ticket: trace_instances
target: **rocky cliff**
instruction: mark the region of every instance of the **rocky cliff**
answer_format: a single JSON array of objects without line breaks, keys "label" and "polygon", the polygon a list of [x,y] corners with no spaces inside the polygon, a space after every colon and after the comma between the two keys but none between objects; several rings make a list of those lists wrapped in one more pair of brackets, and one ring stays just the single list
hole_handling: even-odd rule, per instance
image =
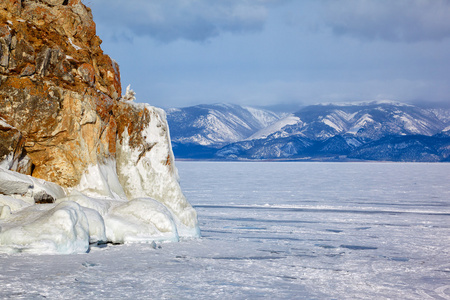
[{"label": "rocky cliff", "polygon": [[[77,191],[93,197],[127,201],[137,197],[151,197],[164,205],[176,220],[178,231],[198,231],[195,212],[181,193],[174,164],[167,124],[164,111],[145,105],[136,105],[122,97],[119,67],[110,57],[104,54],[100,47],[101,41],[96,32],[91,10],[78,0],[2,0],[0,4],[0,167],[3,172],[15,172],[58,185],[64,189],[65,196],[72,196]],[[33,192],[19,194],[0,188],[0,195],[17,198],[32,197],[27,203],[39,201],[53,202],[62,197],[51,193],[38,199]],[[2,178],[14,176],[9,173]]]},{"label": "rocky cliff", "polygon": [[7,0],[0,4],[1,15],[0,22],[0,116],[3,121],[0,130],[2,138],[1,159],[8,161],[8,168],[14,170],[66,186],[76,186],[87,166],[114,156],[116,142],[118,101],[121,95],[119,67],[100,48],[101,40],[96,36],[95,27],[90,10],[79,1],[18,1]]}]

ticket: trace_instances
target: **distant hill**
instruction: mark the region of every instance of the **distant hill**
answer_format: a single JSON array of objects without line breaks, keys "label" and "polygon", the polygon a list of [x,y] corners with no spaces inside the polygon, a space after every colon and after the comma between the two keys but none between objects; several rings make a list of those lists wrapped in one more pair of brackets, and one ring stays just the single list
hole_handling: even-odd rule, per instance
[{"label": "distant hill", "polygon": [[168,119],[173,139],[175,156],[179,158],[236,160],[237,159],[282,159],[305,160],[375,160],[398,161],[448,161],[450,153],[450,109],[426,109],[411,105],[388,101],[378,101],[343,104],[324,104],[307,106],[294,113],[281,118],[273,112],[234,105],[202,105],[180,109],[172,109],[168,111]]}]

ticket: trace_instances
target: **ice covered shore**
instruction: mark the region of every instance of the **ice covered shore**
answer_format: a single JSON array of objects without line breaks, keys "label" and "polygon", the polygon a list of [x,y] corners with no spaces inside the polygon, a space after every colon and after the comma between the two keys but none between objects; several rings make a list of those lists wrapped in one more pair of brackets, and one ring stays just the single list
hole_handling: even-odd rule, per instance
[{"label": "ice covered shore", "polygon": [[87,252],[92,243],[151,243],[155,241],[176,241],[184,237],[198,237],[200,233],[197,222],[197,214],[184,197],[178,182],[178,173],[173,161],[167,161],[167,156],[173,158],[164,111],[144,104],[132,104],[152,116],[140,134],[153,147],[144,151],[128,146],[129,138],[125,129],[121,144],[117,143],[116,159],[107,159],[102,164],[91,165],[83,176],[78,186],[71,188],[64,188],[54,183],[12,171],[0,165],[0,252],[12,253],[23,252],[42,254],[62,254]]}]

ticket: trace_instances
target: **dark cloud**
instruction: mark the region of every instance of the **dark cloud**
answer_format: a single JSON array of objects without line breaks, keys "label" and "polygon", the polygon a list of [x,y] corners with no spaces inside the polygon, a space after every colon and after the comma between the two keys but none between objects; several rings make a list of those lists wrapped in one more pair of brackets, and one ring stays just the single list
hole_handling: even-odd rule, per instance
[{"label": "dark cloud", "polygon": [[262,30],[268,14],[267,6],[278,0],[222,0],[218,1],[204,0],[132,0],[128,1],[118,0],[98,0],[85,3],[94,9],[94,15],[103,25],[108,24],[114,34],[132,34],[140,36],[149,36],[160,41],[167,42],[182,39],[197,41],[204,41],[217,36],[225,32],[239,33],[257,31]]},{"label": "dark cloud", "polygon": [[379,39],[398,42],[415,42],[427,40],[440,40],[450,37],[450,1],[446,0],[344,0],[340,1],[328,0],[323,1],[325,11],[324,16],[326,24],[331,27],[334,33],[340,35],[350,35],[358,38],[373,39]]}]

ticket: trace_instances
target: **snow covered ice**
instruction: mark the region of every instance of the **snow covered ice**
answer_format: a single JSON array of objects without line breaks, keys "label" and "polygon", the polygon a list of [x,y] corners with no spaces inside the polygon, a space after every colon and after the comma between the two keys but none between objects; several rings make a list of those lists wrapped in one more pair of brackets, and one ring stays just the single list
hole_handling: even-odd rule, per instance
[{"label": "snow covered ice", "polygon": [[92,297],[115,298],[194,299],[450,299],[450,191],[449,164],[389,163],[261,163],[177,162],[183,191],[198,212],[203,237],[176,243],[129,244],[92,247],[90,253],[60,256],[0,255],[0,298],[87,298]]}]

